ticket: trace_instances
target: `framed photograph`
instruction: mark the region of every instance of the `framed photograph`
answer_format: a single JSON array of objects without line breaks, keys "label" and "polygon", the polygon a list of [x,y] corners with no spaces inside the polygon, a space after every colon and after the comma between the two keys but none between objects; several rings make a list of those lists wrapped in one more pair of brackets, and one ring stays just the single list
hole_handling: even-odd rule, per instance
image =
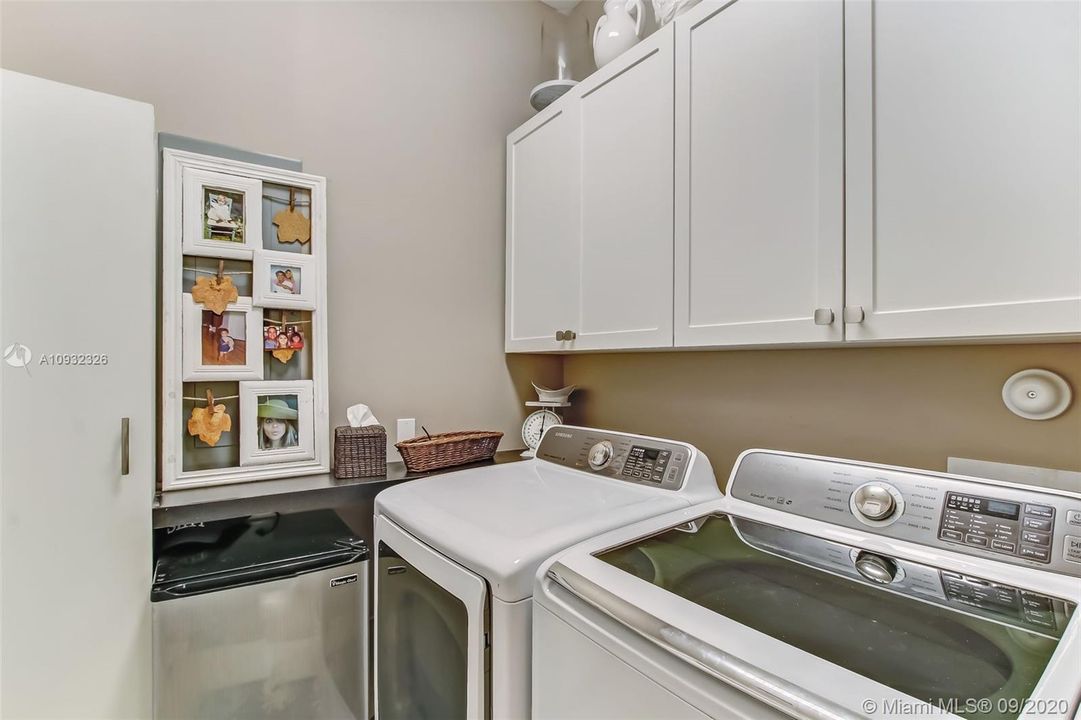
[{"label": "framed photograph", "polygon": [[240,382],[240,462],[241,466],[286,463],[312,460],[315,456],[314,391],[313,381]]},{"label": "framed photograph", "polygon": [[209,255],[215,257],[238,259],[251,259],[254,251],[262,247],[262,184],[259,180],[186,167],[183,174],[183,253],[190,255]]},{"label": "framed photograph", "polygon": [[312,310],[316,308],[316,299],[318,295],[318,273],[315,260],[312,256],[272,251],[256,251],[253,264],[253,300],[256,305],[273,308]]},{"label": "framed photograph", "polygon": [[263,378],[263,363],[262,310],[253,307],[250,299],[243,298],[227,306],[225,312],[217,314],[194,301],[190,293],[185,293],[183,297],[184,308],[183,331],[184,344],[183,363],[183,380],[187,382],[222,380],[254,380]]}]

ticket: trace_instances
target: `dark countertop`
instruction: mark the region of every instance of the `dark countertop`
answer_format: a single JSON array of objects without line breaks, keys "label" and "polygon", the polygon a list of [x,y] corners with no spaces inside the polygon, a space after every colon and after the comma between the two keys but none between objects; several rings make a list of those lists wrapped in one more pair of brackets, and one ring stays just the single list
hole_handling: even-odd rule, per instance
[{"label": "dark countertop", "polygon": [[340,507],[370,501],[379,491],[399,482],[476,467],[520,461],[521,449],[497,452],[493,460],[423,473],[409,473],[402,462],[388,463],[386,476],[337,480],[331,473],[171,491],[157,494],[153,507],[153,528],[158,528],[274,512],[288,513]]}]

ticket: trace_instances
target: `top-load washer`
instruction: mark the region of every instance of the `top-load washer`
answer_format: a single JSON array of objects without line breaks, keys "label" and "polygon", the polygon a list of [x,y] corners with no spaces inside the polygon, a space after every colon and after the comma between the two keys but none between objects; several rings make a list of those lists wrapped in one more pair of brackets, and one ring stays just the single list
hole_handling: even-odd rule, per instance
[{"label": "top-load washer", "polygon": [[381,720],[436,718],[526,718],[530,711],[530,654],[533,581],[541,562],[579,541],[615,528],[721,496],[709,460],[688,443],[559,424],[547,430],[533,460],[472,468],[405,483],[379,493],[375,502],[376,574],[376,716]]},{"label": "top-load washer", "polygon": [[565,551],[539,570],[535,595],[533,718],[606,718],[800,718],[822,720],[939,716],[979,720],[1023,717],[1076,718],[1081,691],[1081,543],[1081,495],[947,474],[755,449],[742,454],[735,467],[724,498],[616,530]]}]

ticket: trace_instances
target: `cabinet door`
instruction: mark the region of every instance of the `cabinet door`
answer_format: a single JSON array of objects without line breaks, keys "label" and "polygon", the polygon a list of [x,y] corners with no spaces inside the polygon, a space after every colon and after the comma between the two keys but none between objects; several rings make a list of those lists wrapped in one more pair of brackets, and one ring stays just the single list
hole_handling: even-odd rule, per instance
[{"label": "cabinet door", "polygon": [[732,4],[708,3],[676,19],[676,107],[675,186],[676,193],[675,342],[677,346],[735,345],[832,342],[842,340],[844,179],[843,10],[840,0],[818,2],[741,0]]},{"label": "cabinet door", "polygon": [[1081,6],[1076,2],[898,2],[846,2],[847,281],[848,337],[855,340],[912,339],[1050,335],[1081,332]]},{"label": "cabinet door", "polygon": [[673,29],[665,27],[587,79],[577,88],[581,158],[581,270],[578,313],[572,349],[598,349],[672,347],[673,186],[672,181],[673,94]]},{"label": "cabinet door", "polygon": [[[0,690],[4,718],[146,718],[151,716],[151,650],[149,594],[151,581],[151,508],[155,475],[155,159],[153,110],[149,105],[5,71],[2,84],[2,344],[23,343],[34,353],[25,368],[2,364],[2,503],[0,509],[3,627]],[[122,419],[130,418],[129,468],[123,469]]]},{"label": "cabinet door", "polygon": [[579,204],[580,179],[577,134],[576,106],[571,97],[565,97],[511,134],[507,141],[507,228],[505,350],[510,351],[538,351],[564,349],[568,344],[556,340],[556,332],[571,329],[577,315],[580,241]]}]

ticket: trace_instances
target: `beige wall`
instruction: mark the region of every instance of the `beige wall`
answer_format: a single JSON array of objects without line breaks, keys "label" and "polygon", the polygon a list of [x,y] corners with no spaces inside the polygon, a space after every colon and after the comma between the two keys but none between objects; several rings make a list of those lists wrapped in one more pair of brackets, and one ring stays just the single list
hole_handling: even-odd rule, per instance
[{"label": "beige wall", "polygon": [[505,134],[533,114],[528,104],[529,89],[549,73],[540,51],[540,22],[558,15],[536,2],[377,3],[7,2],[0,4],[0,66],[154,104],[160,130],[304,160],[305,170],[328,177],[330,384],[332,424],[344,423],[344,408],[355,402],[368,402],[393,436],[395,417],[415,417],[432,431],[489,427],[509,433],[502,447],[521,447],[518,431],[532,379],[558,383],[559,359],[503,356]]},{"label": "beige wall", "polygon": [[706,451],[723,483],[740,451],[755,447],[830,455],[944,471],[948,455],[1081,471],[1081,404],[1077,400],[1063,416],[1049,421],[1028,421],[1011,414],[1001,402],[1001,385],[1013,372],[1029,367],[1043,367],[1065,375],[1077,394],[1081,391],[1081,345],[1033,345],[616,354],[567,357],[563,380],[583,387],[574,397],[577,409],[571,418],[584,424],[683,439]]}]

